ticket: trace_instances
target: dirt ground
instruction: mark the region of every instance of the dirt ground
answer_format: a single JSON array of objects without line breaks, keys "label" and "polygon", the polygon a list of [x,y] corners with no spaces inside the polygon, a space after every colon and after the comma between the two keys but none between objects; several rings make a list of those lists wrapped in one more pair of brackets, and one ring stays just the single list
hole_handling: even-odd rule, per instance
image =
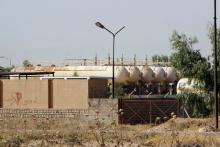
[{"label": "dirt ground", "polygon": [[30,119],[20,119],[16,118],[12,119],[0,119],[0,146],[4,146],[17,147],[21,146],[25,147],[28,146],[32,147],[47,146],[84,146],[88,147],[105,146],[125,146],[137,147],[140,146],[159,146],[164,147],[168,146],[189,147],[193,146],[197,147],[204,146],[211,146],[216,147],[220,146],[220,132],[214,130],[213,123],[214,122],[212,118],[199,119],[172,118],[165,123],[157,125],[118,125],[116,121],[107,122],[101,119],[97,118],[92,121],[86,121],[72,120],[60,119],[34,118]]}]

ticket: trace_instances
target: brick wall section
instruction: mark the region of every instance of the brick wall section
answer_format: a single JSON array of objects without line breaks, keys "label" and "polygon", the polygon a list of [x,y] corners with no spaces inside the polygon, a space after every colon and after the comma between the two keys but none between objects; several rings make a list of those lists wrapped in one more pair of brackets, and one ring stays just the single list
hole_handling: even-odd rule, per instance
[{"label": "brick wall section", "polygon": [[91,122],[96,121],[97,116],[98,116],[100,120],[105,122],[110,123],[114,120],[117,122],[118,117],[117,113],[118,101],[117,99],[99,99],[95,98],[93,99],[89,99],[89,109],[84,110],[80,109],[5,109],[7,108],[0,109],[0,119],[4,119],[31,118],[29,119],[36,118],[41,118],[39,119],[45,118],[66,119],[76,119],[84,121],[88,121]]},{"label": "brick wall section", "polygon": [[0,109],[0,118],[2,119],[27,118],[32,118],[30,119],[37,118],[48,118],[71,119],[79,119],[84,116],[84,114],[88,113],[88,110],[84,110],[70,109],[35,109],[10,109],[2,108],[4,109]]}]

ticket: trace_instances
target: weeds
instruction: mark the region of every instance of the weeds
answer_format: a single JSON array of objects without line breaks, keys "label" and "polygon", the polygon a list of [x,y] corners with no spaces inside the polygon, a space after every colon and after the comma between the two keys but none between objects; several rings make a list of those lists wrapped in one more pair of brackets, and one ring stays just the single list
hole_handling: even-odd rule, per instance
[{"label": "weeds", "polygon": [[64,139],[65,142],[72,145],[79,144],[77,145],[82,145],[81,137],[80,139],[79,137],[74,135],[69,135],[71,136],[66,136]]},{"label": "weeds", "polygon": [[[159,122],[152,126],[150,125],[124,125],[118,124],[117,120],[118,116],[123,115],[123,110],[115,111],[111,110],[108,114],[114,113],[112,117],[108,118],[103,117],[102,112],[97,111],[94,120],[87,121],[77,120],[70,120],[58,119],[56,120],[48,118],[38,118],[34,117],[30,119],[13,119],[13,121],[4,119],[0,121],[0,146],[64,146],[100,146],[104,147],[113,146],[117,147],[128,146],[132,147],[135,146],[157,146],[168,147],[173,146],[177,147],[204,146],[220,146],[220,134],[217,132],[199,132],[199,128],[211,126],[212,122],[212,119],[183,119],[174,117],[164,123]],[[168,118],[157,118],[162,122]],[[111,119],[110,121],[105,120],[107,119]]]},{"label": "weeds", "polygon": [[13,147],[20,147],[23,142],[23,138],[22,140],[20,136],[11,136],[13,137],[6,139],[8,140],[2,140],[1,139],[0,146],[4,147],[2,146]]},{"label": "weeds", "polygon": [[105,128],[101,121],[99,117],[99,113],[101,112],[97,111],[96,112],[95,125],[94,127],[90,126],[90,129],[92,129],[92,133],[94,136],[97,143],[102,147],[106,146],[105,145],[105,136],[104,136],[106,132],[106,126]]}]

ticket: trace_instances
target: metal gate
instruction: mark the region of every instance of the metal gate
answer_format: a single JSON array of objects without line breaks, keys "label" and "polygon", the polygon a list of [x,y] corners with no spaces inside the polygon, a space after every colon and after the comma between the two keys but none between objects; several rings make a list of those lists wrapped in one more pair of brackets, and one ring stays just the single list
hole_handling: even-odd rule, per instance
[{"label": "metal gate", "polygon": [[165,121],[171,117],[171,114],[179,116],[179,106],[180,108],[179,102],[180,101],[175,98],[144,98],[139,99],[119,99],[118,102],[118,110],[122,109],[123,113],[121,115],[119,112],[119,123],[122,124],[141,124],[152,123],[156,123],[157,120],[161,122]]}]

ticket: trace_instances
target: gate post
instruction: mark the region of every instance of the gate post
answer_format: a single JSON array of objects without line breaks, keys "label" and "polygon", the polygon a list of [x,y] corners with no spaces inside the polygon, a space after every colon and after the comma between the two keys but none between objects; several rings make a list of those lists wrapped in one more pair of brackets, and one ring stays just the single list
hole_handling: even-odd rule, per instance
[{"label": "gate post", "polygon": [[149,110],[150,108],[149,112],[150,122],[151,125],[152,121],[152,113],[151,115],[152,108],[151,99],[149,102]]},{"label": "gate post", "polygon": [[[118,100],[118,113],[121,108],[122,110],[122,99],[120,97]],[[122,124],[122,116],[120,115],[118,115],[118,123],[121,124]]]},{"label": "gate post", "polygon": [[180,114],[180,99],[176,99],[177,107],[177,115],[179,118]]}]

